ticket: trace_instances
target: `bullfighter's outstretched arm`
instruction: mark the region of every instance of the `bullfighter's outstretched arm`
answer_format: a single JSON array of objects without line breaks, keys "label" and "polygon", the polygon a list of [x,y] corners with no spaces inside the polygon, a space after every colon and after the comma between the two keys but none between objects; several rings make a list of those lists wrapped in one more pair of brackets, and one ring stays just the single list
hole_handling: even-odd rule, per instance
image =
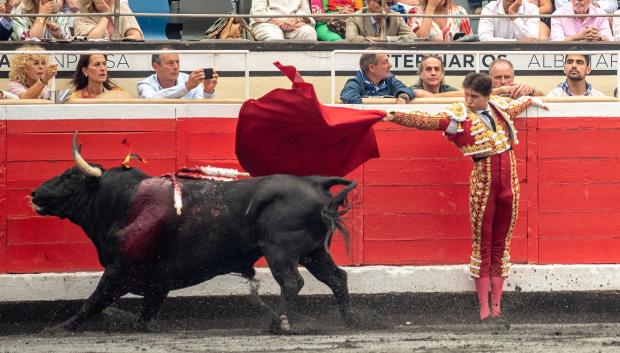
[{"label": "bullfighter's outstretched arm", "polygon": [[445,131],[450,124],[451,120],[450,114],[446,112],[442,112],[435,114],[430,114],[426,112],[414,111],[410,112],[389,112],[383,120],[386,121],[391,121],[400,125],[408,127],[411,127],[422,130],[434,130]]}]

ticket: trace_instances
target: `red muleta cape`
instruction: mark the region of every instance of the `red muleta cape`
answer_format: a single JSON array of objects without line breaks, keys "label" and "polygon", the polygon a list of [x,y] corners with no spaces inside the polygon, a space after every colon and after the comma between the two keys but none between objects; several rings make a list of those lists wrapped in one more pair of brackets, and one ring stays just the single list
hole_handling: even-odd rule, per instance
[{"label": "red muleta cape", "polygon": [[241,166],[253,176],[260,176],[281,173],[301,176],[308,175],[344,176],[369,159],[379,157],[375,136],[372,126],[384,116],[385,112],[377,110],[359,110],[342,107],[323,106],[318,100],[312,84],[305,82],[294,66],[283,66],[278,61],[273,64],[293,82],[292,89],[276,89],[256,100],[252,99],[245,101],[240,110],[236,133],[236,154]]}]

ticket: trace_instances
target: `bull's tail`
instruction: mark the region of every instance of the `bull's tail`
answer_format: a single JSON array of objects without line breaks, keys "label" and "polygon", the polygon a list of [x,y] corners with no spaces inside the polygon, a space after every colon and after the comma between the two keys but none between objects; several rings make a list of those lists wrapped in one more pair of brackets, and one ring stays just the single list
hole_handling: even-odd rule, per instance
[{"label": "bull's tail", "polygon": [[325,249],[329,254],[329,247],[334,231],[339,230],[345,241],[346,250],[348,255],[350,255],[350,239],[348,229],[344,223],[342,216],[350,210],[348,199],[348,194],[357,186],[357,182],[341,178],[330,178],[324,180],[320,183],[324,191],[329,194],[329,189],[335,185],[345,185],[347,186],[332,198],[322,211],[321,216],[328,229],[324,244]]}]

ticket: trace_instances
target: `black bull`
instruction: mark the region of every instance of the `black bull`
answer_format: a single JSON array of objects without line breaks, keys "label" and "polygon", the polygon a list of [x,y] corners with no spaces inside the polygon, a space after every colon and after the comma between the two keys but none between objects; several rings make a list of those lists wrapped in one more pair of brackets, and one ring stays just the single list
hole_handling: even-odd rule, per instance
[{"label": "black bull", "polygon": [[[76,166],[45,182],[32,192],[32,206],[40,214],[66,218],[80,226],[95,245],[100,262],[105,269],[96,289],[77,313],[60,326],[65,329],[73,329],[126,294],[131,293],[144,296],[139,319],[144,325],[155,315],[170,291],[194,285],[223,274],[238,273],[251,280],[255,274],[253,264],[264,255],[272,274],[282,289],[277,312],[273,312],[273,330],[289,331],[287,309],[304,284],[296,266],[300,264],[333,291],[346,324],[353,324],[346,273],[336,265],[326,248],[335,229],[339,229],[348,243],[348,233],[340,217],[348,195],[356,187],[356,182],[334,177],[300,177],[278,175],[227,182],[179,179],[182,195],[183,213],[177,216],[173,204],[173,189],[170,179],[146,176],[141,170],[118,168],[105,170],[100,166],[87,164],[78,153],[76,134],[72,143]],[[334,197],[328,190],[338,184],[346,186]]]}]

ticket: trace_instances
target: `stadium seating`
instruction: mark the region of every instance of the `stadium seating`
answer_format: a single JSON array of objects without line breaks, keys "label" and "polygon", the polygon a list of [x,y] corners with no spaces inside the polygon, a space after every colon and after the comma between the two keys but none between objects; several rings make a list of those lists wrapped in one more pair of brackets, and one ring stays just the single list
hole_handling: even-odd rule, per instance
[{"label": "stadium seating", "polygon": [[[182,0],[180,3],[180,13],[185,14],[199,13],[206,14],[226,14],[234,12],[233,6],[231,0]],[[182,33],[182,40],[200,40],[204,38],[204,33],[218,18],[183,18],[182,21],[183,26]]]},{"label": "stadium seating", "polygon": [[[168,17],[136,17],[137,20],[144,34],[146,40],[167,40],[166,31],[166,25],[168,21]],[[168,0],[150,0],[146,1],[142,0],[129,0],[129,6],[134,13],[169,13],[169,5]]]}]

